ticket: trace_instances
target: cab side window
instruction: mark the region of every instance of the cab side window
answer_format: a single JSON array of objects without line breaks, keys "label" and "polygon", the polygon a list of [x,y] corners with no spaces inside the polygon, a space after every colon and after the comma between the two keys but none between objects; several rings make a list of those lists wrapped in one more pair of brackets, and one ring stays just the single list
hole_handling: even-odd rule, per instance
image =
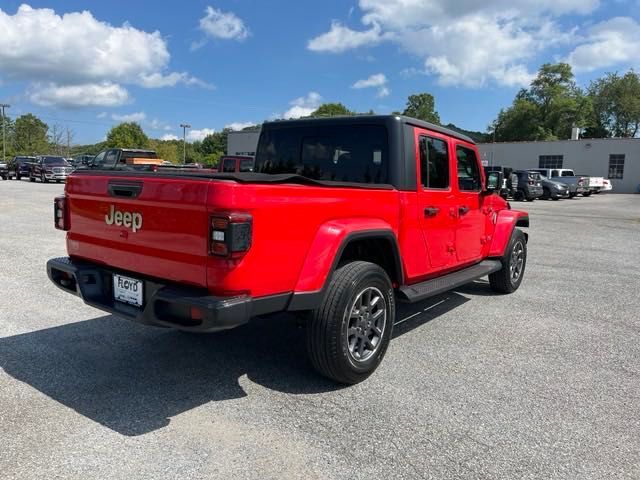
[{"label": "cab side window", "polygon": [[459,190],[464,191],[480,191],[481,187],[481,178],[476,155],[474,150],[461,146],[457,146],[456,150],[457,158],[457,164],[458,182]]},{"label": "cab side window", "polygon": [[447,142],[441,139],[425,136],[420,136],[420,143],[421,183],[424,188],[431,189],[445,189],[449,187],[449,159]]}]

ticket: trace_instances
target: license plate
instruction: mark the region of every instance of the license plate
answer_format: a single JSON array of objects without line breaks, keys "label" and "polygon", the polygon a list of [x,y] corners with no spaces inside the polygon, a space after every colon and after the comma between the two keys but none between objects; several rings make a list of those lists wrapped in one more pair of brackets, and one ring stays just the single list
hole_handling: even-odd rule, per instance
[{"label": "license plate", "polygon": [[139,307],[141,307],[143,303],[143,282],[135,279],[117,274],[113,274],[114,298],[115,300],[130,304]]}]

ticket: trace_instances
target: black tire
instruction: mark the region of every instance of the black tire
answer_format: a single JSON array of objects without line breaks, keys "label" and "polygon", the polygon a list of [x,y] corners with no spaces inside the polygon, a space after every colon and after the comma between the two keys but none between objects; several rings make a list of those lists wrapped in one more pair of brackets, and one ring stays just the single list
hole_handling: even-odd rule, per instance
[{"label": "black tire", "polygon": [[[356,261],[338,268],[334,273],[320,307],[313,311],[307,330],[307,349],[311,363],[318,372],[331,379],[344,384],[355,384],[364,380],[372,374],[383,359],[391,338],[395,316],[395,301],[392,284],[386,272],[379,266],[370,262]],[[361,298],[373,307],[357,309],[356,303]],[[365,335],[358,329],[364,325],[367,330]],[[364,315],[351,315],[353,311],[364,312]],[[372,295],[367,297],[369,291]]]},{"label": "black tire", "polygon": [[559,197],[552,197],[550,198],[554,201],[558,201],[559,199]]},{"label": "black tire", "polygon": [[588,197],[593,193],[590,191],[586,192],[583,192],[582,195],[584,197]]},{"label": "black tire", "polygon": [[[490,286],[495,292],[507,294],[512,293],[518,289],[522,281],[525,272],[527,253],[527,245],[526,238],[523,232],[516,228],[513,232],[505,254],[502,260],[503,268],[495,273],[489,275]],[[517,267],[517,277],[513,273]]]},{"label": "black tire", "polygon": [[34,182],[36,181],[35,177],[31,176],[29,178],[30,182]]},{"label": "black tire", "polygon": [[545,187],[543,187],[543,194],[540,198],[544,200],[547,200],[551,198],[551,193],[549,189]]},{"label": "black tire", "polygon": [[577,193],[570,193],[569,196],[570,199],[572,199],[577,196]]},{"label": "black tire", "polygon": [[18,174],[17,173],[15,179],[19,181],[20,179],[21,181],[21,176]]},{"label": "black tire", "polygon": [[514,194],[514,200],[517,201],[524,201],[525,197],[524,192],[520,190],[517,190]]},{"label": "black tire", "polygon": [[526,198],[526,201],[531,202],[532,202],[537,198],[533,197],[529,197],[531,198]]}]

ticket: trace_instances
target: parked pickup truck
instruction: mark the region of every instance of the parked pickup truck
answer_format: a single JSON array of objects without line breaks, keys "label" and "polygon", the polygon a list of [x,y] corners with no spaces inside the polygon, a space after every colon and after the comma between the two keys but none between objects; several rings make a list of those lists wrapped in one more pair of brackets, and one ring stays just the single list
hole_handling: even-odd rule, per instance
[{"label": "parked pickup truck", "polygon": [[267,123],[262,128],[253,172],[178,171],[169,173],[127,171],[117,163],[99,170],[76,170],[67,183],[64,196],[54,199],[55,227],[66,231],[67,257],[48,260],[47,268],[50,281],[68,293],[80,296],[87,304],[127,319],[194,332],[213,332],[245,324],[254,316],[286,311],[304,313],[310,361],[319,372],[339,382],[350,384],[364,380],[380,364],[392,336],[397,301],[416,302],[488,275],[491,288],[500,293],[513,293],[522,283],[527,257],[527,236],[519,227],[529,226],[528,214],[514,210],[494,192],[501,186],[500,172],[484,176],[476,147],[470,138],[432,124],[401,116],[370,116],[296,120]]},{"label": "parked pickup truck", "polygon": [[588,184],[589,181],[587,176],[575,175],[574,171],[570,169],[542,169],[530,169],[528,171],[537,172],[551,180],[563,183],[569,186],[569,197],[573,198],[579,194],[586,196],[590,195]]},{"label": "parked pickup truck", "polygon": [[86,168],[99,170],[116,168],[133,170],[138,169],[139,165],[143,169],[153,163],[162,164],[154,150],[138,149],[113,148],[99,152],[93,159],[86,161]]},{"label": "parked pickup truck", "polygon": [[604,189],[604,177],[598,177],[582,175],[588,179],[588,184],[587,182],[588,192],[583,192],[583,196],[589,196],[592,194],[596,194],[600,193],[600,191]]},{"label": "parked pickup truck", "polygon": [[37,157],[23,156],[15,156],[9,163],[9,170],[10,176],[17,180],[21,180],[23,178],[29,178],[32,166],[37,161]]},{"label": "parked pickup truck", "polygon": [[44,183],[51,181],[61,182],[66,180],[68,176],[72,173],[73,167],[66,161],[64,157],[56,156],[39,156],[31,166],[29,173],[29,178],[31,182],[35,182],[37,179]]}]

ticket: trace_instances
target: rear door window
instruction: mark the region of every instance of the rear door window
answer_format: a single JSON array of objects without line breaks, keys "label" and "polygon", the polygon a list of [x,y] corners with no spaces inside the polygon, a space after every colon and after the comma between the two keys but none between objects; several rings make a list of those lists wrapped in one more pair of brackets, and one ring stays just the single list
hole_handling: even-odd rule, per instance
[{"label": "rear door window", "polygon": [[420,136],[420,143],[421,182],[423,187],[429,189],[445,189],[449,187],[449,154],[447,142],[441,139],[425,136]]},{"label": "rear door window", "polygon": [[459,190],[464,191],[479,191],[481,188],[481,179],[476,154],[472,149],[461,146],[456,146],[458,182]]}]

